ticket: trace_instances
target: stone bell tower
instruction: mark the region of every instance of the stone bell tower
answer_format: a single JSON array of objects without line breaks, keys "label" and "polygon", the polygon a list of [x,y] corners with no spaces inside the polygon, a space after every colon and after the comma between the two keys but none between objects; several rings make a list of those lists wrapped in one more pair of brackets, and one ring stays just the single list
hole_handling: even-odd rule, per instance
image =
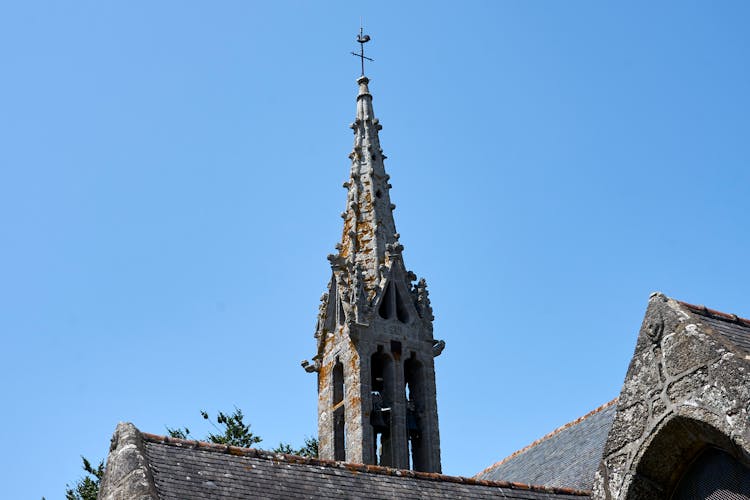
[{"label": "stone bell tower", "polygon": [[368,78],[363,75],[357,81],[358,87],[356,119],[351,126],[354,132],[354,148],[349,157],[352,163],[349,180],[343,184],[347,190],[346,209],[341,215],[344,221],[341,241],[336,245],[337,253],[327,256],[333,270],[327,293],[322,296],[315,335],[317,342],[317,355],[301,364],[307,371],[318,373],[318,425],[320,458],[432,472],[441,472],[434,361],[446,344],[433,338],[433,316],[425,280],[416,281],[416,276],[405,267],[393,216],[395,205],[391,203],[389,177],[384,168],[384,156],[379,141],[378,132],[382,127],[374,116]]}]

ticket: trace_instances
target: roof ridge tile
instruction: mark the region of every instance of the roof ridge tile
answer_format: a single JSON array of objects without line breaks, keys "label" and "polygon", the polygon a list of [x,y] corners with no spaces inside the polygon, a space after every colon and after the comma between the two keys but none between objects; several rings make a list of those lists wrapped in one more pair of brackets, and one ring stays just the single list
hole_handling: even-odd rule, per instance
[{"label": "roof ridge tile", "polygon": [[590,491],[559,487],[552,487],[513,482],[487,480],[470,477],[456,476],[400,469],[376,465],[340,462],[283,453],[279,453],[253,448],[245,448],[196,440],[189,440],[141,432],[144,440],[157,444],[186,448],[200,449],[217,453],[223,453],[292,464],[302,464],[341,469],[345,469],[350,471],[404,477],[443,482],[448,482],[521,490],[586,497],[590,496]]},{"label": "roof ridge tile", "polygon": [[750,327],[750,319],[739,317],[739,315],[727,313],[706,307],[705,305],[697,305],[674,299],[680,304],[688,308],[690,311],[700,315],[743,325],[744,326]]}]

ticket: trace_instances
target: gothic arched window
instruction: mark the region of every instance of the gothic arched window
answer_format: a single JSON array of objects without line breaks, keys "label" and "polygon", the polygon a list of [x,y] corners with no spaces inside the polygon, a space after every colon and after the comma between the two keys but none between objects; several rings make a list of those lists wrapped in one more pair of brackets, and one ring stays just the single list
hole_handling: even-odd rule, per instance
[{"label": "gothic arched window", "polygon": [[716,448],[708,448],[687,468],[677,486],[672,497],[673,500],[694,500],[698,499],[713,500],[746,500],[750,498],[750,470],[728,453]]}]

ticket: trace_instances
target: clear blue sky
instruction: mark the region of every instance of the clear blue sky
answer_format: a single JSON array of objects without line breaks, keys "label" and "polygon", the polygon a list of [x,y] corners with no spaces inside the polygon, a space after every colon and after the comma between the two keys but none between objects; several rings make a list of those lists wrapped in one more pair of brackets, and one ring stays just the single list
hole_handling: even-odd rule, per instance
[{"label": "clear blue sky", "polygon": [[298,366],[316,350],[313,335],[318,301],[331,272],[326,258],[339,238],[351,146],[358,62],[351,54],[361,15],[371,36],[369,74],[393,191],[407,267],[428,278],[436,317],[435,332],[448,346],[436,363],[444,472],[468,476],[618,395],[650,291],[750,317],[748,251],[750,136],[750,3],[743,1],[615,2],[405,2],[93,1],[4,2],[0,8],[0,311],[3,362],[0,367],[3,497],[62,499],[65,484],[80,476],[80,457],[105,458],[116,422],[126,420],[151,433],[165,433],[165,426],[189,426],[198,437],[208,431],[198,412],[242,408],[267,448],[283,440],[297,444],[316,431],[316,380]]}]

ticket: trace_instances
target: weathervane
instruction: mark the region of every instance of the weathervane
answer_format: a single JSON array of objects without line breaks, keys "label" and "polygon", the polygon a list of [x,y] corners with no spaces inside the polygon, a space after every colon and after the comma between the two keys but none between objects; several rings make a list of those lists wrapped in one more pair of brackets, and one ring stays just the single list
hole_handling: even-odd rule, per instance
[{"label": "weathervane", "polygon": [[361,60],[361,73],[363,77],[365,75],[364,66],[364,60],[374,61],[374,59],[364,56],[364,44],[371,39],[369,35],[363,35],[363,28],[361,25],[359,34],[357,37],[357,41],[360,45],[360,53],[351,52],[351,54],[360,58]]}]

